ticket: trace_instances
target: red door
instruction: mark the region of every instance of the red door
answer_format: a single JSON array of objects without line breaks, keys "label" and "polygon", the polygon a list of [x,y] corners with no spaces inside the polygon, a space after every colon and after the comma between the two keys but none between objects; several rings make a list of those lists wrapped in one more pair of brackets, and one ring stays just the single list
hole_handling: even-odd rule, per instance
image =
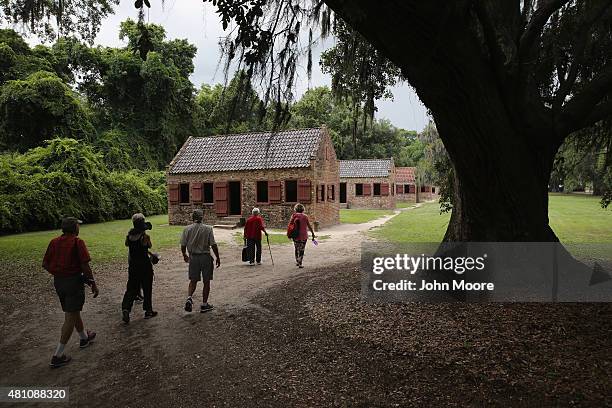
[{"label": "red door", "polygon": [[215,211],[217,216],[228,216],[228,182],[215,182],[214,185],[214,199]]}]

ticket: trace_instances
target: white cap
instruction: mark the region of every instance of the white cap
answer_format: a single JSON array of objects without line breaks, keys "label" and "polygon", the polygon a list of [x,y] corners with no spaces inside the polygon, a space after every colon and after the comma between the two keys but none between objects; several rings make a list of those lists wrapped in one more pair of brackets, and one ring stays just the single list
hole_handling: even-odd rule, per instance
[{"label": "white cap", "polygon": [[255,215],[260,213],[260,212],[259,208],[255,207],[254,209],[253,207],[252,214]]}]

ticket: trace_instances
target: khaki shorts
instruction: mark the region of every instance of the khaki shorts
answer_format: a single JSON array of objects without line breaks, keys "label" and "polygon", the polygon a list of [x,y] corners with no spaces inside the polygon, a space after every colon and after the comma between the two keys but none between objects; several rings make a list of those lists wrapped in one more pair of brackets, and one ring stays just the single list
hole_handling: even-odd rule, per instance
[{"label": "khaki shorts", "polygon": [[208,281],[213,280],[213,273],[214,269],[212,256],[209,254],[190,254],[189,268],[188,272],[189,280],[192,281],[201,281],[199,280]]}]

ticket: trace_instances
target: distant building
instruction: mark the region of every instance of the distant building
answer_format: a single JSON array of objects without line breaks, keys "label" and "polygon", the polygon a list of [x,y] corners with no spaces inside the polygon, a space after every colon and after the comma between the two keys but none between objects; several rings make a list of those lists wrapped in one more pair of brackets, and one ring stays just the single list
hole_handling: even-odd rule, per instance
[{"label": "distant building", "polygon": [[343,208],[368,208],[391,209],[395,209],[395,196],[394,192],[395,174],[395,169],[393,159],[372,159],[340,160],[340,206]]},{"label": "distant building", "polygon": [[395,171],[396,171],[395,185],[396,189],[396,199],[399,201],[416,201],[416,194],[418,188],[419,197],[419,201],[435,199],[438,197],[439,190],[436,186],[426,185],[419,185],[416,181],[416,167],[397,167]]},{"label": "distant building", "polygon": [[169,224],[190,224],[193,210],[199,208],[203,209],[205,222],[211,224],[233,226],[249,215],[253,207],[259,207],[268,226],[285,228],[292,214],[294,205],[298,202],[304,204],[309,218],[321,228],[339,223],[338,187],[339,183],[338,163],[333,145],[326,127],[290,131],[235,134],[211,137],[189,137],[167,168]]}]

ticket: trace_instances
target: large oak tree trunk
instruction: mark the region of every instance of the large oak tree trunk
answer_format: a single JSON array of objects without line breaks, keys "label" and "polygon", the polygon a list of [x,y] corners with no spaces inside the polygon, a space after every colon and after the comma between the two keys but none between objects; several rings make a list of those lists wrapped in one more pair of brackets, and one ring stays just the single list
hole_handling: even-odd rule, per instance
[{"label": "large oak tree trunk", "polygon": [[368,0],[325,0],[330,6],[377,47],[400,68],[434,117],[438,130],[455,168],[457,179],[455,184],[457,200],[445,238],[450,241],[557,241],[548,223],[548,182],[559,139],[552,126],[552,118],[532,120],[541,113],[538,96],[518,83],[515,88],[502,84],[470,27],[470,1],[462,0],[450,3],[445,0],[372,2]]}]

